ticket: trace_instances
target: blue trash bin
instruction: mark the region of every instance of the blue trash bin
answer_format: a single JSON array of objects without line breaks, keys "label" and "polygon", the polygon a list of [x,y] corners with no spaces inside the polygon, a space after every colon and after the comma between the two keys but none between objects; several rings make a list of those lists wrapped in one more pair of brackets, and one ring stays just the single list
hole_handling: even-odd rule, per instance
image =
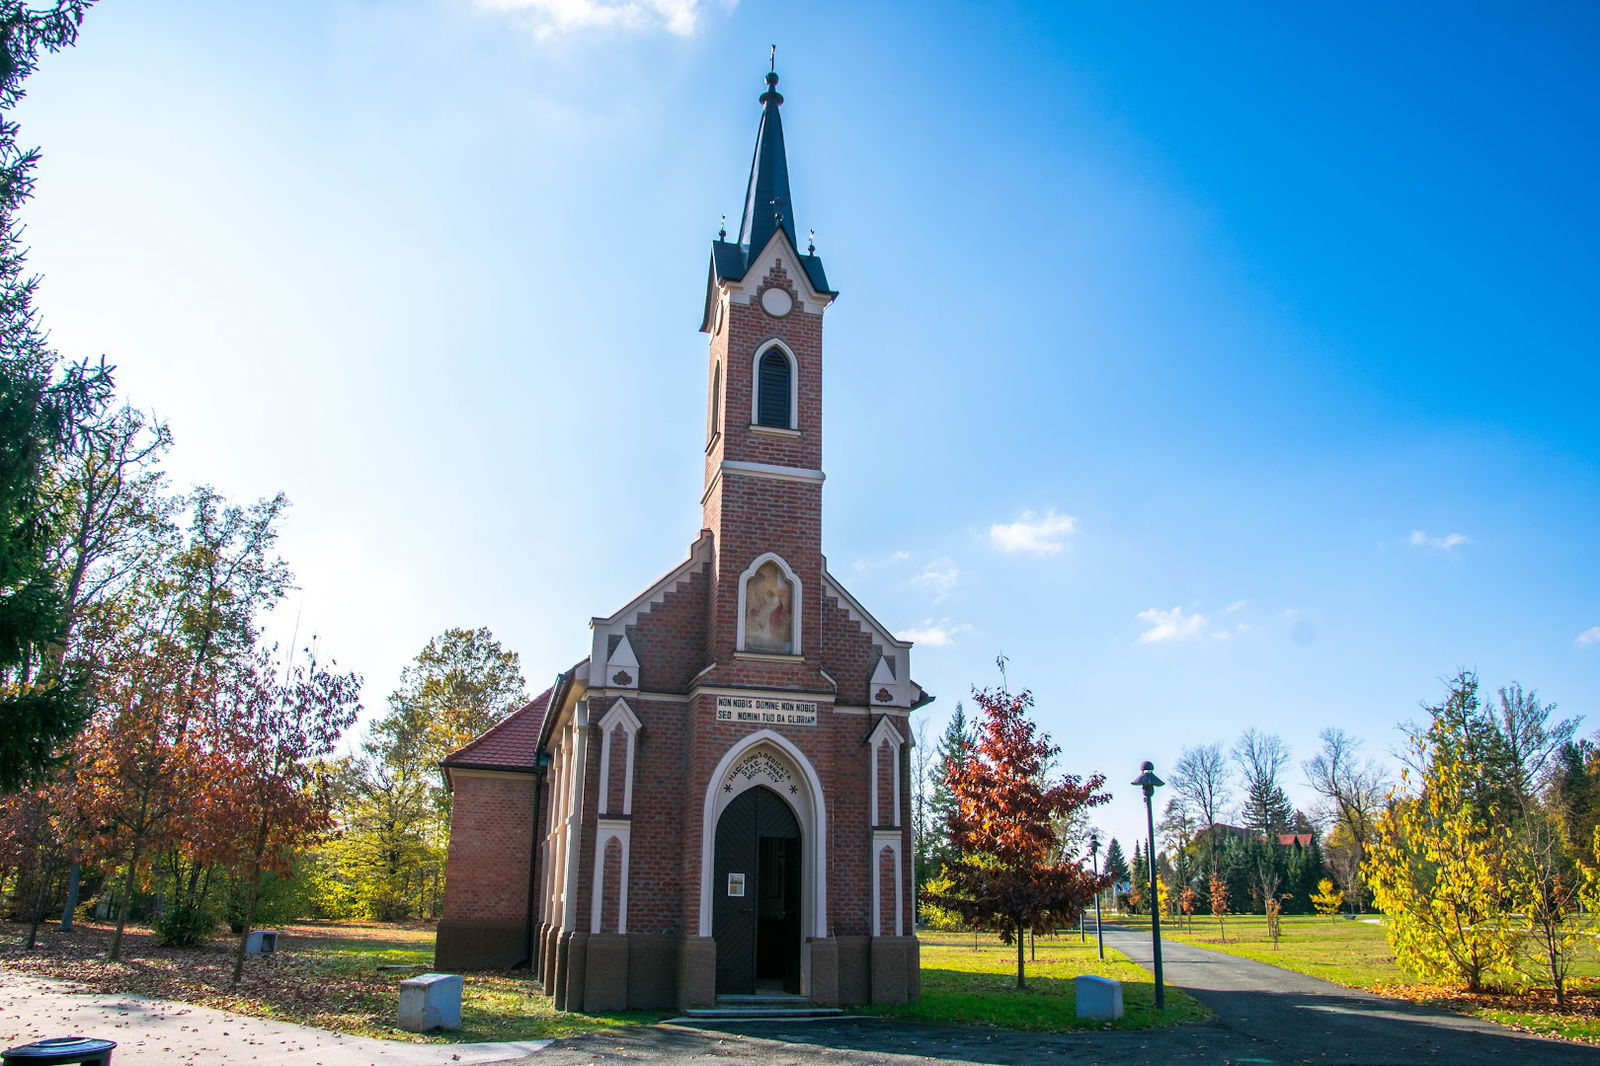
[{"label": "blue trash bin", "polygon": [[22,1066],[111,1066],[112,1051],[117,1045],[114,1041],[73,1036],[44,1039],[0,1052],[0,1062]]}]

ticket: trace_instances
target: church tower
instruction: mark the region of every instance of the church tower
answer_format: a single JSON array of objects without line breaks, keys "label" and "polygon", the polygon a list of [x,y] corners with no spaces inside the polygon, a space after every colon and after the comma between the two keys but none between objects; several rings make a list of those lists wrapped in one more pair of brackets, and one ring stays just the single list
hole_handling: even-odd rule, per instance
[{"label": "church tower", "polygon": [[710,335],[703,524],[714,542],[707,639],[716,681],[735,683],[778,682],[788,687],[825,689],[816,637],[821,631],[822,545],[822,333],[824,312],[835,296],[812,249],[799,252],[780,109],[783,103],[775,71],[768,76],[737,241],[722,234],[713,243],[702,330]]},{"label": "church tower", "polygon": [[919,993],[918,947],[913,932],[909,767],[910,716],[931,698],[910,677],[911,644],[887,631],[828,571],[821,544],[823,315],[836,295],[808,239],[802,252],[788,174],[777,73],[768,73],[737,238],[714,240],[701,330],[709,335],[702,527],[685,560],[619,610],[590,620],[589,653],[533,701],[443,761],[454,798],[443,917],[438,928],[436,963],[441,968],[532,965],[560,1010],[700,1009],[752,995],[816,1007],[913,1000]]}]

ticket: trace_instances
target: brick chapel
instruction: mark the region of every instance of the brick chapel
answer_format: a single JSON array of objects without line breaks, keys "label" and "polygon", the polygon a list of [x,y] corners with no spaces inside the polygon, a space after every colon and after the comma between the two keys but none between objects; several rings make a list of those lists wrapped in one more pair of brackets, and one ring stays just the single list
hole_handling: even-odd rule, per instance
[{"label": "brick chapel", "polygon": [[710,336],[702,527],[686,559],[616,613],[591,619],[590,651],[546,692],[443,761],[454,797],[443,915],[438,927],[436,963],[442,970],[535,965],[560,1010],[712,1007],[719,997],[786,996],[814,1005],[902,1002],[919,997],[918,945],[914,935],[908,774],[911,712],[932,699],[910,677],[911,642],[897,639],[853,598],[827,567],[821,544],[823,315],[836,296],[812,247],[799,251],[775,72],[767,82],[737,240],[713,240],[702,330]]}]

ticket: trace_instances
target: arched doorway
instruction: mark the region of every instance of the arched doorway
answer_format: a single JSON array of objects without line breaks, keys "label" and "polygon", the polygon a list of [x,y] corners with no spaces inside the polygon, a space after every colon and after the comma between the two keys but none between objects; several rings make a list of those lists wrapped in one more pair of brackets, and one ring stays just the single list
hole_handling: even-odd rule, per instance
[{"label": "arched doorway", "polygon": [[712,929],[717,948],[717,994],[722,995],[748,995],[760,993],[801,993],[803,857],[801,829],[790,806],[772,790],[759,785],[743,791],[725,807],[717,823],[713,869]]}]

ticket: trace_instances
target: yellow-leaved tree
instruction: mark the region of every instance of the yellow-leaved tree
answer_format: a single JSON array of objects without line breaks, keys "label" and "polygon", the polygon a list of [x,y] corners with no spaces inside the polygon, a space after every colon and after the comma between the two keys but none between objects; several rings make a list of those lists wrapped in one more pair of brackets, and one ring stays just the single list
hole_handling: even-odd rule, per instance
[{"label": "yellow-leaved tree", "polygon": [[1344,893],[1338,890],[1331,879],[1324,878],[1319,881],[1317,892],[1310,895],[1310,900],[1316,908],[1319,914],[1332,918],[1336,917],[1343,904],[1344,898]]},{"label": "yellow-leaved tree", "polygon": [[1512,835],[1492,802],[1485,805],[1481,763],[1469,758],[1472,738],[1463,736],[1460,726],[1476,707],[1476,683],[1465,675],[1457,679],[1445,704],[1434,709],[1431,724],[1411,736],[1412,768],[1402,772],[1402,788],[1415,781],[1417,792],[1395,796],[1377,826],[1377,840],[1369,849],[1364,873],[1377,903],[1387,917],[1386,932],[1399,964],[1424,981],[1458,981],[1471,991],[1482,991],[1490,976],[1510,970],[1515,958],[1523,920],[1505,906],[1511,893]]}]

